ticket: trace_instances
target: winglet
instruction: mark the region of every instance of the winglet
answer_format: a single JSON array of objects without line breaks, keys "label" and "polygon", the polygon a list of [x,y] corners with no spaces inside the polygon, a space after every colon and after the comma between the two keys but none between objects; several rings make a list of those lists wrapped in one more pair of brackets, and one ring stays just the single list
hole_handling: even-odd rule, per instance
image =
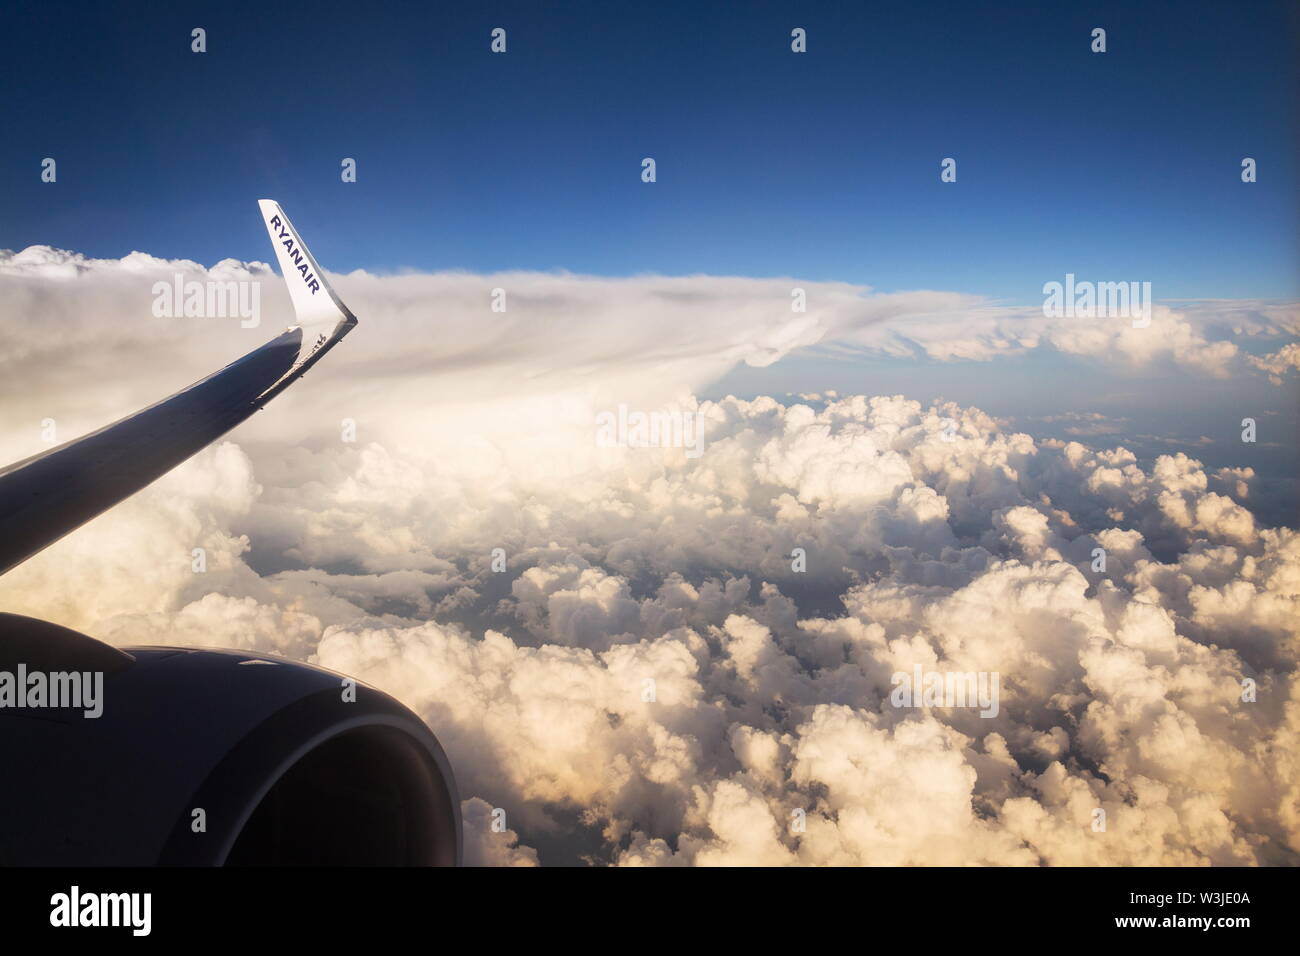
[{"label": "winglet", "polygon": [[273,200],[259,200],[259,207],[289,291],[299,326],[329,325],[334,330],[340,324],[355,325],[357,320],[330,286],[314,257],[306,246],[278,203]]},{"label": "winglet", "polygon": [[357,320],[331,289],[316,262],[276,202],[264,200],[259,204],[286,280],[299,324],[212,374],[169,397],[103,428],[0,470],[0,575],[142,488],[241,423],[299,379],[356,326]]}]

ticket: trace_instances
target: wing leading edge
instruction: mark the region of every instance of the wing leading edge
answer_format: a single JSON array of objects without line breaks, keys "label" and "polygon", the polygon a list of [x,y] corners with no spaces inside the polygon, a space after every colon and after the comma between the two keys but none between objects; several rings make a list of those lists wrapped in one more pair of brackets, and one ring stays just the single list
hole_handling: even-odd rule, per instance
[{"label": "wing leading edge", "polygon": [[329,285],[315,260],[276,202],[262,199],[259,206],[288,287],[298,323],[274,339],[196,383],[132,415],[41,454],[0,469],[0,574],[5,572],[149,484],[251,416],[300,377],[358,323]]}]

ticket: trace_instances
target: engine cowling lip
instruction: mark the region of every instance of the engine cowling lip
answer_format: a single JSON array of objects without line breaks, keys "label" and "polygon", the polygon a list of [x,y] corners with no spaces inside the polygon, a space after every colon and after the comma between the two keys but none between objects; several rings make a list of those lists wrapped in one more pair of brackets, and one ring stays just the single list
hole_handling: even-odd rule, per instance
[{"label": "engine cowling lip", "polygon": [[[262,799],[289,770],[311,751],[342,735],[367,728],[387,727],[410,737],[429,758],[444,790],[444,806],[431,808],[450,825],[439,845],[452,844],[454,852],[439,851],[441,865],[461,865],[463,848],[459,797],[450,763],[434,735],[420,719],[393,698],[359,683],[356,702],[342,703],[338,689],[321,690],[301,698],[273,713],[247,734],[213,767],[179,814],[157,861],[160,866],[222,866]],[[196,807],[204,808],[210,829],[206,834],[195,834],[191,828],[191,810]],[[340,717],[340,708],[354,708],[357,712]]]}]

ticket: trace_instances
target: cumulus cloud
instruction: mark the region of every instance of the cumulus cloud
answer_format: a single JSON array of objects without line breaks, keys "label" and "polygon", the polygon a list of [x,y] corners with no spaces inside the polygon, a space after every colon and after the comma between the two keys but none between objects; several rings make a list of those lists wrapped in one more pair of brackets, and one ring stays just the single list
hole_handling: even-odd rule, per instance
[{"label": "cumulus cloud", "polygon": [[[47,617],[115,642],[227,645],[280,654],[353,674],[396,695],[428,721],[450,755],[465,802],[467,860],[480,865],[1093,864],[1295,863],[1300,852],[1299,533],[1262,526],[1251,510],[1252,470],[1212,468],[1182,453],[1142,462],[1114,436],[1123,424],[1079,414],[1076,437],[1106,436],[1104,447],[1011,431],[977,408],[888,396],[819,394],[804,401],[698,399],[699,389],[740,361],[760,366],[814,343],[980,361],[1035,348],[1172,363],[1203,376],[1245,363],[1196,313],[1157,308],[1149,330],[1078,328],[936,292],[877,297],[856,286],[808,283],[809,313],[790,313],[790,280],[529,275],[338,276],[336,282],[363,324],[325,363],[248,425],[0,580],[5,609]],[[202,268],[135,255],[115,263],[38,249],[0,258],[0,392],[8,408],[0,449],[30,455],[40,420],[53,417],[67,438],[153,400],[267,338],[288,304],[263,265],[222,263],[224,273],[266,280],[267,328],[245,331],[235,321],[154,319],[146,294],[156,275]],[[706,445],[697,459],[674,447],[602,447],[595,439],[595,413],[620,405],[701,415]],[[916,670],[998,675],[999,708],[894,705],[895,675]],[[507,289],[507,313],[490,312],[491,288]],[[193,549],[204,548],[206,572],[192,571]],[[357,441],[343,441],[342,419],[356,423]]]},{"label": "cumulus cloud", "polygon": [[1255,367],[1265,372],[1273,384],[1281,384],[1283,379],[1289,372],[1300,368],[1300,343],[1290,343],[1280,349],[1270,354],[1263,356],[1250,356],[1249,361]]}]

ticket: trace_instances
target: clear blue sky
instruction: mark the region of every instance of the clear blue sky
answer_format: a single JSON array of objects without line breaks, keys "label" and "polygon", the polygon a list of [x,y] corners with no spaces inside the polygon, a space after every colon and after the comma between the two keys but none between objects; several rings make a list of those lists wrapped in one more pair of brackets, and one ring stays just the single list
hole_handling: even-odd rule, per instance
[{"label": "clear blue sky", "polygon": [[[558,269],[598,274],[709,273],[847,280],[885,289],[948,288],[1025,304],[1040,302],[1042,282],[1063,276],[1152,280],[1156,298],[1297,296],[1296,3],[947,3],[527,3],[323,4],[315,15],[304,4],[5,6],[0,22],[5,89],[0,157],[0,248],[45,243],[107,258],[137,249],[165,257],[268,259],[255,199],[279,198],[333,270]],[[1260,182],[1240,183],[1241,157],[1258,159]],[[807,29],[809,53],[790,53],[790,29]],[[1089,32],[1107,28],[1109,53],[1091,54]],[[939,182],[939,161],[957,158],[958,183]],[[507,54],[489,53],[489,31],[508,30]],[[190,53],[190,29],[207,29],[208,53]],[[340,182],[341,158],[357,158],[359,182]],[[58,183],[40,183],[40,161],[58,159]],[[657,159],[658,183],[639,181],[643,156]]]}]

